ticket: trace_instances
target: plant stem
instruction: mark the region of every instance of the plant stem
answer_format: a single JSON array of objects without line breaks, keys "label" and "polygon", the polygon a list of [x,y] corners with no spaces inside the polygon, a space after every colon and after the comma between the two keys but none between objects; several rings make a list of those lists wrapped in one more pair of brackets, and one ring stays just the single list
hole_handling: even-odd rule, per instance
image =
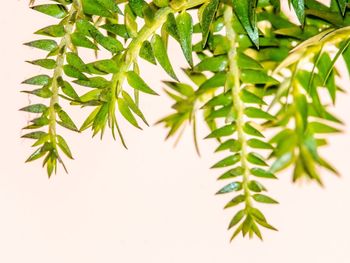
[{"label": "plant stem", "polygon": [[247,158],[247,140],[244,131],[244,110],[245,106],[240,97],[241,86],[240,75],[240,70],[238,64],[238,57],[237,50],[238,44],[237,39],[237,35],[233,28],[232,24],[233,20],[233,11],[232,7],[227,5],[224,12],[224,19],[226,31],[226,35],[230,43],[230,49],[228,53],[229,65],[229,69],[227,73],[227,81],[226,85],[231,88],[232,97],[233,101],[233,108],[236,115],[235,123],[237,131],[237,138],[240,143],[241,147],[241,166],[243,170],[242,187],[244,192],[246,205],[246,209],[252,206],[250,192],[248,187],[250,171],[249,170]]},{"label": "plant stem", "polygon": [[66,51],[67,50],[67,46],[70,42],[70,36],[73,31],[73,27],[70,23],[71,17],[75,14],[76,10],[74,3],[73,3],[70,10],[68,15],[65,19],[63,25],[65,29],[65,34],[62,38],[60,43],[58,47],[58,54],[56,60],[56,65],[52,79],[51,89],[52,95],[50,100],[49,113],[49,124],[48,131],[50,138],[51,143],[53,144],[54,148],[56,148],[56,138],[57,134],[56,129],[56,121],[57,123],[55,106],[59,101],[59,91],[58,78],[62,77]]},{"label": "plant stem", "polygon": [[119,70],[113,75],[112,80],[111,92],[112,96],[112,105],[116,104],[115,103],[116,99],[122,90],[122,86],[125,79],[126,72],[129,70],[132,64],[136,59],[138,55],[143,42],[150,38],[156,31],[159,28],[166,22],[167,16],[171,13],[179,12],[193,7],[202,4],[206,2],[206,0],[193,0],[188,2],[182,6],[176,9],[170,7],[166,7],[161,9],[157,12],[151,25],[144,25],[142,29],[139,31],[138,36],[131,41],[124,54],[122,60]]}]

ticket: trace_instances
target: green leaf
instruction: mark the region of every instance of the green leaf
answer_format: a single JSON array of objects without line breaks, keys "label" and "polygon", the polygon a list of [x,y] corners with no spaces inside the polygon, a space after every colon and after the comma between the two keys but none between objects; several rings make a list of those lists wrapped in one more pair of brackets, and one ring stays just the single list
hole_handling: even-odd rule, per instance
[{"label": "green leaf", "polygon": [[225,158],[221,160],[212,166],[211,168],[221,168],[234,165],[235,164],[240,161],[241,157],[242,156],[238,153],[233,155],[232,155]]},{"label": "green leaf", "polygon": [[39,30],[34,33],[36,34],[43,35],[53,37],[63,37],[65,35],[65,31],[64,26],[59,24],[60,25],[54,25],[48,26]]},{"label": "green leaf", "polygon": [[226,73],[224,72],[218,72],[212,77],[202,83],[199,88],[196,92],[199,96],[200,95],[206,92],[211,91],[216,88],[224,86],[226,81]]},{"label": "green leaf", "polygon": [[232,123],[217,129],[211,132],[205,139],[212,138],[218,138],[226,136],[229,136],[233,134],[236,130],[236,125],[233,123]]},{"label": "green leaf", "polygon": [[128,72],[127,73],[127,80],[130,86],[134,88],[135,89],[148,94],[155,95],[159,95],[154,91],[144,82],[142,78],[140,78],[134,71],[130,71]]},{"label": "green leaf", "polygon": [[136,17],[128,4],[125,6],[124,15],[124,24],[125,24],[128,35],[132,38],[136,38],[138,34],[138,25],[136,21]]},{"label": "green leaf", "polygon": [[241,52],[239,52],[237,62],[240,69],[247,69],[258,70],[262,70],[263,68],[260,64],[259,62],[258,62],[254,59]]},{"label": "green leaf", "polygon": [[307,125],[309,125],[309,129],[314,133],[319,134],[338,133],[342,131],[338,129],[323,123],[317,122],[311,122]]},{"label": "green leaf", "polygon": [[[105,127],[108,116],[109,110],[109,103],[105,103],[101,106],[99,107],[95,117],[93,121],[92,128],[94,132],[93,131],[93,136],[94,136],[100,131],[102,131],[102,134]],[[95,112],[92,112],[90,116],[87,118],[89,118],[95,114]]]},{"label": "green leaf", "polygon": [[346,7],[347,9],[348,0],[340,0],[336,1],[338,2],[340,8],[343,15],[345,15]]},{"label": "green leaf", "polygon": [[95,61],[93,64],[94,67],[101,71],[108,73],[116,73],[118,71],[118,67],[117,62],[111,59],[105,59],[103,60]]},{"label": "green leaf", "polygon": [[85,63],[84,62],[76,53],[70,52],[66,54],[66,57],[67,63],[77,69],[81,72],[89,72],[89,70]]},{"label": "green leaf", "polygon": [[245,201],[246,197],[245,199],[245,195],[239,195],[235,197],[231,200],[231,201],[227,203],[225,207],[224,207],[225,209],[233,207]]},{"label": "green leaf", "polygon": [[53,95],[52,94],[51,90],[47,87],[44,86],[43,88],[31,90],[32,91],[21,91],[21,92],[34,95],[42,98],[49,98]]},{"label": "green leaf", "polygon": [[260,183],[257,181],[253,180],[248,183],[248,187],[251,191],[256,192],[266,191],[266,188]]},{"label": "green leaf", "polygon": [[118,101],[118,107],[120,112],[127,121],[131,124],[137,128],[141,129],[136,120],[134,116],[130,110],[127,103],[122,98],[118,98],[117,103]]},{"label": "green leaf", "polygon": [[59,19],[63,18],[67,15],[67,11],[65,7],[63,5],[53,4],[45,4],[43,5],[39,5],[31,7],[33,9],[37,11],[45,14]]},{"label": "green leaf", "polygon": [[94,36],[94,38],[98,44],[99,44],[107,50],[114,54],[118,53],[124,49],[123,44],[122,46],[121,42],[114,38],[107,36],[108,37],[101,35],[103,34],[98,34]]},{"label": "green leaf", "polygon": [[248,34],[252,42],[258,47],[259,47],[259,36],[258,29],[256,23],[256,13],[255,9],[257,4],[257,0],[242,1],[240,0],[231,0],[232,2],[233,8],[236,14],[244,28]]},{"label": "green leaf", "polygon": [[79,130],[82,131],[83,131],[90,127],[96,118],[96,115],[99,113],[100,109],[99,107],[96,107],[89,115],[84,122]]},{"label": "green leaf", "polygon": [[153,2],[156,6],[160,7],[164,7],[168,6],[169,2],[169,0],[154,0]]},{"label": "green leaf", "polygon": [[70,77],[75,78],[81,80],[88,80],[88,78],[81,72],[76,68],[70,65],[64,65],[63,69],[65,74]]},{"label": "green leaf", "polygon": [[249,153],[247,157],[248,162],[249,162],[256,165],[264,166],[268,166],[266,162],[263,159],[263,158],[256,153]]},{"label": "green leaf", "polygon": [[192,51],[192,43],[193,23],[192,18],[190,14],[186,12],[182,12],[177,16],[176,21],[178,32],[177,30],[179,37],[179,41],[183,52],[187,61],[191,67],[193,66]]},{"label": "green leaf", "polygon": [[206,71],[217,72],[225,70],[228,64],[228,61],[226,56],[216,56],[214,57],[209,57],[202,60],[199,64],[195,66],[194,70],[197,71]]},{"label": "green leaf", "polygon": [[260,97],[253,93],[245,89],[242,89],[241,94],[241,99],[244,101],[242,102],[249,103],[263,105],[267,105]]},{"label": "green leaf", "polygon": [[34,104],[30,105],[26,107],[19,109],[22,111],[24,111],[32,113],[42,113],[46,111],[48,107],[46,105],[42,104]]},{"label": "green leaf", "polygon": [[230,139],[220,144],[215,151],[216,152],[227,150],[229,150],[233,152],[236,152],[240,150],[241,149],[241,145],[239,141],[234,139]]},{"label": "green leaf", "polygon": [[217,194],[224,194],[229,193],[234,191],[238,191],[242,189],[242,185],[241,182],[233,182],[225,186],[216,193]]},{"label": "green leaf", "polygon": [[108,81],[102,77],[93,77],[86,80],[78,80],[72,81],[75,83],[79,85],[88,87],[92,88],[96,88],[101,89],[106,88],[110,86],[110,81]]},{"label": "green leaf", "polygon": [[246,212],[243,208],[242,210],[238,211],[234,216],[230,222],[228,229],[230,229],[239,223],[243,218]]},{"label": "green leaf", "polygon": [[137,105],[133,100],[129,94],[127,92],[123,91],[122,90],[122,95],[129,108],[138,116],[140,117],[147,126],[149,126],[149,125],[146,119],[141,111]]},{"label": "green leaf", "polygon": [[47,51],[51,51],[50,52],[58,48],[58,44],[53,40],[49,39],[43,39],[41,40],[37,40],[30,42],[24,44],[24,45],[40,49]]},{"label": "green leaf", "polygon": [[274,120],[275,118],[275,117],[264,111],[258,108],[250,107],[246,107],[244,111],[245,115],[249,117],[250,118],[264,119],[269,120]]},{"label": "green leaf", "polygon": [[49,59],[37,59],[39,60],[29,61],[27,62],[33,65],[35,65],[48,69],[54,69],[56,67],[56,63],[55,60]]},{"label": "green leaf", "polygon": [[262,149],[273,149],[273,148],[270,144],[265,142],[258,139],[252,138],[254,139],[249,139],[247,142],[248,146],[253,147],[251,148]]},{"label": "green leaf", "polygon": [[46,154],[46,151],[42,151],[40,147],[39,149],[37,149],[34,153],[30,155],[28,159],[27,158],[26,162],[30,162],[36,160],[40,158]]},{"label": "green leaf", "polygon": [[217,106],[227,106],[232,104],[232,98],[230,93],[226,94],[221,94],[217,96],[215,96],[211,99],[204,105],[203,104],[202,109],[207,108],[209,108]]},{"label": "green leaf", "polygon": [[295,102],[297,110],[297,114],[300,116],[300,120],[298,119],[296,119],[297,122],[301,122],[302,123],[298,123],[302,128],[302,132],[304,132],[307,127],[308,123],[308,103],[305,95],[303,94],[298,94],[295,98]]},{"label": "green leaf", "polygon": [[22,82],[23,84],[36,85],[42,86],[47,85],[51,82],[51,78],[47,75],[37,75],[37,76],[30,78]]},{"label": "green leaf", "polygon": [[169,87],[182,95],[186,97],[190,97],[194,95],[194,91],[192,87],[189,85],[182,83],[170,81],[163,81],[163,83],[167,85]]},{"label": "green leaf", "polygon": [[72,44],[77,47],[82,47],[91,49],[96,50],[98,50],[98,48],[94,43],[81,33],[76,32],[72,34],[71,37]]},{"label": "green leaf", "polygon": [[299,20],[302,25],[304,24],[305,16],[305,11],[304,0],[288,0],[291,2],[297,16]]},{"label": "green leaf", "polygon": [[143,0],[129,0],[129,4],[132,10],[137,16],[142,17],[143,17],[143,13],[142,11],[145,5],[147,5],[147,3]]},{"label": "green leaf", "polygon": [[118,4],[115,0],[97,0],[97,2],[98,2],[107,9],[114,13],[117,13],[122,14],[121,10],[119,9]]},{"label": "green leaf", "polygon": [[245,123],[244,128],[243,126],[244,132],[248,134],[256,137],[260,137],[264,138],[264,135],[249,123],[247,123],[249,122]]},{"label": "green leaf", "polygon": [[278,81],[271,77],[266,74],[266,72],[259,70],[254,70],[248,69],[246,70],[242,70],[241,75],[241,80],[246,83],[257,84],[278,84]]},{"label": "green leaf", "polygon": [[270,172],[275,173],[282,170],[287,167],[292,163],[293,159],[293,154],[290,152],[288,152],[284,154],[276,159],[275,161],[271,166],[269,170]]},{"label": "green leaf", "polygon": [[63,137],[59,135],[57,135],[57,143],[60,148],[65,154],[65,155],[71,159],[73,159],[73,157],[70,149],[67,143]]},{"label": "green leaf", "polygon": [[252,196],[254,200],[261,203],[272,204],[278,204],[278,202],[270,197],[262,194],[255,194]]},{"label": "green leaf", "polygon": [[211,0],[206,6],[203,12],[201,22],[200,20],[202,31],[202,46],[204,47],[206,44],[208,37],[210,29],[210,27],[212,23],[219,5],[219,0]]},{"label": "green leaf", "polygon": [[21,136],[21,138],[34,139],[38,140],[39,139],[43,138],[43,137],[47,136],[47,133],[42,131],[35,131],[37,132],[32,132]]},{"label": "green leaf", "polygon": [[82,0],[82,4],[84,13],[90,15],[95,15],[103,17],[108,17],[112,18],[113,16],[113,14],[106,8],[97,1],[95,0]]},{"label": "green leaf", "polygon": [[62,110],[60,106],[57,104],[56,103],[55,108],[56,112],[61,121],[57,121],[58,124],[70,130],[75,131],[79,131],[78,129],[72,120],[66,112]]},{"label": "green leaf", "polygon": [[239,176],[243,175],[244,171],[245,170],[241,167],[239,166],[234,168],[233,168],[222,174],[218,179],[219,180],[231,179]]},{"label": "green leaf", "polygon": [[74,89],[70,84],[70,83],[66,81],[62,81],[62,83],[59,83],[63,93],[74,100],[80,101],[78,100],[80,100],[79,96]]},{"label": "green leaf", "polygon": [[255,175],[253,176],[264,178],[277,179],[277,177],[272,173],[263,169],[259,168],[252,168],[250,171],[252,175]]},{"label": "green leaf", "polygon": [[167,52],[166,48],[162,39],[159,35],[155,34],[152,39],[151,42],[152,47],[153,49],[154,55],[157,60],[162,67],[173,79],[178,80],[174,71],[171,65]]},{"label": "green leaf", "polygon": [[113,34],[114,34],[126,39],[130,37],[129,36],[125,25],[121,24],[106,24],[101,26],[101,28],[102,28]]},{"label": "green leaf", "polygon": [[179,35],[176,20],[174,14],[170,13],[167,18],[166,25],[165,23],[165,28],[168,34],[173,37],[173,38],[179,42]]},{"label": "green leaf", "polygon": [[148,41],[144,41],[142,44],[139,55],[140,57],[153,64],[156,65],[156,60],[154,56],[153,50],[150,42]]}]

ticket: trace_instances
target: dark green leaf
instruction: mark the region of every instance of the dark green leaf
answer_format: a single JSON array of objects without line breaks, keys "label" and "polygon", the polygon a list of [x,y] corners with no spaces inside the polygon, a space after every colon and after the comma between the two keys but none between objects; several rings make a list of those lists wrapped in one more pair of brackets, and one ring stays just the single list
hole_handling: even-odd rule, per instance
[{"label": "dark green leaf", "polygon": [[242,210],[238,211],[232,219],[229,225],[228,229],[230,229],[236,225],[241,221],[244,216],[246,212],[243,208]]},{"label": "dark green leaf", "polygon": [[126,120],[134,126],[140,129],[141,129],[136,120],[134,116],[130,110],[127,103],[122,98],[118,98],[118,107],[120,112]]},{"label": "dark green leaf", "polygon": [[65,34],[65,30],[63,25],[52,25],[41,29],[35,32],[35,34],[43,35],[53,37],[63,37]]},{"label": "dark green leaf", "polygon": [[26,80],[22,82],[23,84],[36,85],[42,86],[47,85],[50,83],[51,79],[48,75],[39,75],[34,77],[33,77]]},{"label": "dark green leaf", "polygon": [[193,66],[192,51],[192,39],[193,27],[193,23],[191,15],[186,12],[182,12],[177,16],[176,21],[178,31],[179,39],[180,44],[186,59],[191,67]]},{"label": "dark green leaf", "polygon": [[249,153],[247,157],[248,162],[249,162],[256,165],[264,166],[268,166],[266,162],[263,159],[263,158],[256,153]]},{"label": "dark green leaf", "polygon": [[227,125],[217,129],[211,132],[205,139],[212,138],[218,138],[226,136],[229,136],[233,134],[236,130],[236,125],[232,123],[232,124]]},{"label": "dark green leaf", "polygon": [[269,120],[273,120],[275,119],[274,116],[273,116],[266,112],[258,108],[250,107],[246,107],[244,111],[245,115],[246,115],[250,118],[264,119]]},{"label": "dark green leaf", "polygon": [[82,4],[84,13],[90,15],[95,15],[103,17],[113,17],[113,14],[106,8],[97,1],[95,0],[82,0]]},{"label": "dark green leaf", "polygon": [[135,73],[136,72],[131,71],[127,72],[127,80],[130,86],[139,91],[153,95],[159,95],[154,91],[144,82],[142,78],[138,77],[140,76]]},{"label": "dark green leaf", "polygon": [[57,143],[60,148],[66,155],[68,157],[71,159],[73,159],[73,157],[70,149],[67,143],[63,137],[59,135],[57,135]]},{"label": "dark green leaf", "polygon": [[225,158],[221,160],[212,166],[211,168],[221,168],[234,165],[235,164],[240,161],[241,157],[242,156],[238,153],[233,155],[232,155]]},{"label": "dark green leaf", "polygon": [[52,51],[59,47],[58,46],[57,43],[53,40],[47,39],[43,39],[41,40],[37,40],[23,44],[27,46],[33,47],[47,51]]},{"label": "dark green leaf", "polygon": [[30,105],[26,107],[19,109],[22,111],[24,111],[32,113],[42,113],[46,111],[47,110],[47,106],[43,104],[34,104]]},{"label": "dark green leaf", "polygon": [[229,193],[234,191],[238,191],[242,189],[242,184],[239,182],[233,182],[225,186],[216,193],[217,194],[224,194]]},{"label": "dark green leaf", "polygon": [[51,4],[45,4],[43,5],[39,5],[31,7],[33,9],[40,12],[53,17],[60,19],[66,16],[67,15],[67,11],[65,7],[63,5]]},{"label": "dark green leaf", "polygon": [[110,86],[110,82],[105,79],[101,77],[92,77],[94,78],[90,78],[87,80],[76,80],[73,82],[79,85],[94,88],[102,89]]},{"label": "dark green leaf", "polygon": [[259,34],[258,29],[256,23],[256,13],[255,9],[257,4],[257,0],[242,1],[240,0],[232,0],[232,2],[233,8],[236,14],[244,28],[248,34],[253,43],[258,47],[259,47]]},{"label": "dark green leaf", "polygon": [[54,69],[56,67],[56,63],[55,60],[49,59],[37,59],[39,60],[29,61],[28,62],[28,63],[42,67],[48,69]]},{"label": "dark green leaf", "polygon": [[152,39],[151,44],[153,49],[154,55],[157,60],[162,67],[170,76],[176,80],[178,80],[174,71],[171,65],[167,52],[166,48],[162,39],[159,35],[155,34]]},{"label": "dark green leaf", "polygon": [[260,168],[252,168],[250,171],[252,175],[257,176],[255,177],[269,178],[273,179],[277,179],[277,177],[272,173],[267,171]]},{"label": "dark green leaf", "polygon": [[270,144],[265,142],[258,139],[253,138],[253,139],[248,140],[247,144],[249,144],[247,145],[253,148],[260,149],[273,149],[273,148]]},{"label": "dark green leaf", "polygon": [[278,204],[278,202],[270,197],[262,194],[254,194],[253,197],[254,200],[261,203],[272,204]]},{"label": "dark green leaf", "polygon": [[228,61],[226,56],[217,56],[215,57],[209,57],[204,59],[197,65],[196,65],[194,69],[197,71],[206,71],[217,72],[225,70],[228,64]]},{"label": "dark green leaf", "polygon": [[248,134],[253,136],[260,137],[264,138],[264,135],[249,123],[246,123],[244,126],[244,132]]},{"label": "dark green leaf", "polygon": [[225,207],[224,207],[225,209],[233,207],[245,201],[245,196],[243,195],[239,195],[235,197],[231,200],[231,201],[227,203]]},{"label": "dark green leaf", "polygon": [[76,68],[70,65],[64,65],[63,70],[64,68],[64,72],[67,76],[81,80],[88,80],[88,78],[81,72]]},{"label": "dark green leaf", "polygon": [[129,94],[127,92],[123,91],[122,90],[122,95],[129,108],[137,115],[142,119],[147,126],[149,125],[146,119],[141,111],[137,105],[133,100]]},{"label": "dark green leaf", "polygon": [[81,72],[88,72],[89,70],[83,60],[76,54],[72,52],[70,52],[66,54],[66,59],[68,64],[79,70]]},{"label": "dark green leaf", "polygon": [[212,23],[219,5],[219,0],[211,0],[206,6],[203,12],[201,22],[200,20],[202,31],[202,46],[204,47],[206,44],[208,37],[210,29],[210,27]]},{"label": "dark green leaf", "polygon": [[154,56],[153,50],[150,42],[148,41],[144,41],[141,47],[139,55],[142,58],[155,65],[156,65],[156,60]]},{"label": "dark green leaf", "polygon": [[237,177],[243,175],[244,169],[242,167],[238,166],[238,167],[233,168],[229,170],[220,176],[218,179],[219,180],[229,179]]}]

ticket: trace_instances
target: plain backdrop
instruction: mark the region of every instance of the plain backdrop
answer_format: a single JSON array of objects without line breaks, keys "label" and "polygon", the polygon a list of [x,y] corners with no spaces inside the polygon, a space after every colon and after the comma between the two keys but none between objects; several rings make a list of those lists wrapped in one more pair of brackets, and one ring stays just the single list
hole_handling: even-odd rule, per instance
[{"label": "plain backdrop", "polygon": [[[198,157],[195,153],[190,132],[186,132],[178,146],[174,149],[173,142],[164,142],[165,131],[160,125],[139,131],[124,123],[123,128],[130,150],[123,149],[118,141],[114,142],[108,133],[102,142],[97,138],[91,139],[91,133],[75,134],[62,131],[68,141],[75,156],[75,160],[66,162],[69,169],[68,175],[61,170],[49,180],[39,162],[24,165],[24,160],[32,151],[29,141],[21,139],[22,129],[30,116],[17,110],[32,100],[19,91],[26,88],[19,84],[23,79],[44,72],[27,64],[23,61],[38,58],[40,53],[21,44],[34,39],[32,32],[55,21],[28,8],[28,1],[11,0],[2,4],[0,49],[1,53],[0,70],[1,97],[0,104],[0,262],[7,263],[101,263],[121,262],[126,263],[145,262],[149,263],[226,262],[246,262],[293,263],[297,262],[338,263],[350,263],[350,210],[350,178],[349,171],[350,141],[348,132],[330,138],[330,146],[322,153],[341,171],[341,178],[323,173],[326,188],[307,183],[296,185],[291,184],[290,172],[281,174],[279,180],[267,183],[270,195],[280,200],[280,205],[262,207],[272,224],[278,227],[279,232],[264,231],[264,242],[239,238],[230,245],[229,240],[231,233],[226,230],[229,221],[235,210],[221,210],[231,196],[220,197],[213,195],[223,184],[215,180],[219,173],[208,169],[218,158],[213,152],[215,143],[201,140],[202,158]],[[170,112],[169,101],[162,92],[162,97],[142,96],[142,107],[152,123]],[[143,75],[147,82],[160,93],[162,89],[160,79],[169,79],[159,68],[141,63]],[[336,110],[346,124],[350,123],[349,96],[340,94]],[[186,66],[178,46],[173,45],[171,54],[175,67]],[[73,115],[80,125],[83,118],[72,108]],[[200,137],[204,137],[208,131],[201,124]],[[349,82],[344,86],[349,89]]]}]

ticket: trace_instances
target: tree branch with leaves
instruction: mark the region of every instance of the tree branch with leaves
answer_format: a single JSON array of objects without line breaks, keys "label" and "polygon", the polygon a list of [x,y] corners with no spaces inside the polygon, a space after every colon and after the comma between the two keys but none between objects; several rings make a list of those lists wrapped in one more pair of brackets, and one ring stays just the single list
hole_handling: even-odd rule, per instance
[{"label": "tree branch with leaves", "polygon": [[[33,139],[35,150],[27,162],[42,159],[49,177],[57,170],[58,162],[65,168],[62,154],[71,159],[72,154],[67,142],[59,134],[62,127],[79,133],[91,128],[93,136],[99,134],[102,138],[106,128],[127,147],[119,122],[123,119],[135,127],[141,129],[140,121],[149,125],[139,105],[142,94],[159,95],[144,80],[138,64],[139,58],[161,67],[173,80],[163,82],[166,86],[165,92],[174,102],[172,106],[173,112],[157,122],[168,128],[167,138],[178,136],[178,141],[187,124],[192,126],[195,147],[199,154],[199,145],[197,124],[201,117],[208,127],[208,138],[219,142],[215,152],[224,156],[211,167],[217,169],[227,169],[219,177],[219,181],[226,182],[217,194],[234,194],[224,208],[238,207],[229,224],[229,229],[234,228],[232,239],[241,233],[245,236],[262,238],[261,227],[276,230],[267,220],[259,208],[260,204],[278,204],[276,200],[267,195],[263,180],[276,179],[279,172],[291,166],[294,181],[306,179],[322,183],[321,166],[337,174],[335,168],[319,154],[319,148],[327,144],[326,135],[340,131],[343,123],[329,111],[336,103],[336,99],[344,90],[338,80],[341,76],[337,61],[343,60],[350,70],[348,1],[332,0],[329,6],[313,0],[292,0],[288,2],[300,23],[292,22],[281,10],[280,0],[156,0],[152,1],[136,0],[55,0],[38,3],[30,2],[31,9],[59,19],[57,24],[47,26],[34,33],[43,37],[25,44],[47,52],[45,57],[29,62],[51,72],[26,79],[23,83],[40,87],[23,92],[48,100],[46,104],[42,103],[32,104],[21,109],[36,115],[24,129],[30,131],[22,137]],[[184,71],[189,80],[185,81],[178,79],[168,48],[168,41],[177,41],[188,64]],[[66,102],[70,105],[91,108],[90,113],[79,129],[69,115],[69,108]],[[79,52],[84,49],[90,50],[97,56],[89,63]],[[109,59],[98,59],[98,53],[107,51]],[[86,91],[78,95],[77,86]]]}]

